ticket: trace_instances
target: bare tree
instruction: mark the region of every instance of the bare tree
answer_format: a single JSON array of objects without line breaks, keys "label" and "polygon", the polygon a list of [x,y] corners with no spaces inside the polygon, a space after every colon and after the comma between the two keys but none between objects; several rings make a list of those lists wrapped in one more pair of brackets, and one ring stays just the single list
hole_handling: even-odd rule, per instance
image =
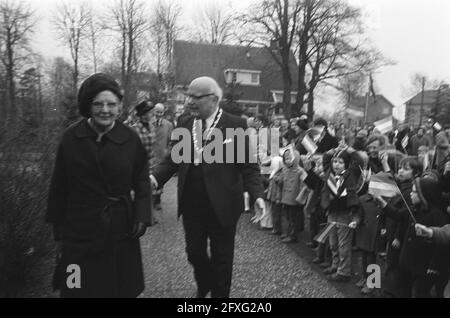
[{"label": "bare tree", "polygon": [[120,52],[121,70],[121,81],[125,90],[124,99],[124,105],[128,106],[131,100],[131,83],[132,77],[137,71],[137,61],[141,58],[137,56],[139,43],[142,42],[145,34],[150,28],[149,20],[147,17],[145,2],[138,0],[116,0],[110,10],[112,18],[112,22],[108,24],[109,29],[118,34],[121,42]]},{"label": "bare tree", "polygon": [[179,2],[171,0],[169,1],[165,1],[159,0],[153,8],[154,15],[152,21],[152,36],[155,40],[155,48],[157,56],[157,72],[159,84],[162,87],[170,88],[173,84],[173,45],[181,29],[178,22],[182,12]]},{"label": "bare tree", "polygon": [[230,3],[224,5],[222,0],[220,1],[216,1],[208,2],[200,11],[196,11],[193,17],[192,31],[190,37],[202,42],[217,44],[226,44],[230,42],[235,34],[237,25],[236,20],[236,14],[234,13]]},{"label": "bare tree", "polygon": [[167,70],[171,71],[172,67],[173,57],[173,46],[174,42],[177,37],[180,30],[179,23],[179,19],[181,15],[182,10],[180,4],[175,1],[165,1],[159,0],[156,11],[157,17],[157,21],[163,25],[164,42],[165,52],[165,57],[167,65]]},{"label": "bare tree", "polygon": [[90,28],[91,18],[89,9],[89,5],[85,2],[76,4],[66,1],[58,4],[55,12],[54,12],[52,21],[55,27],[56,32],[61,42],[69,47],[71,57],[73,62],[72,81],[72,87],[74,94],[77,90],[80,71],[80,58],[84,43],[88,36]]},{"label": "bare tree", "polygon": [[246,35],[242,40],[250,44],[254,43],[265,46],[269,51],[276,62],[280,67],[283,79],[283,106],[285,116],[289,118],[291,111],[291,88],[293,81],[290,67],[292,59],[292,48],[297,29],[298,18],[302,7],[300,0],[265,0],[260,3],[255,3],[251,13],[245,14],[241,18],[248,31]]},{"label": "bare tree", "polygon": [[101,60],[101,56],[103,56],[104,49],[103,48],[103,41],[101,40],[104,36],[105,26],[104,24],[95,13],[91,3],[90,2],[88,9],[89,13],[88,18],[89,16],[87,37],[89,44],[89,48],[90,54],[89,58],[92,62],[92,65],[94,73],[97,73]]},{"label": "bare tree", "polygon": [[343,76],[338,79],[337,85],[332,86],[337,89],[340,93],[342,97],[342,103],[344,107],[348,105],[351,101],[355,99],[356,97],[364,95],[367,91],[367,75],[362,72],[356,72],[358,73],[350,74]]},{"label": "bare tree", "polygon": [[[314,91],[319,84],[334,81],[341,77],[361,72],[368,73],[379,67],[384,63],[388,63],[377,50],[370,46],[364,37],[364,27],[360,10],[341,0],[304,0],[303,18],[298,30],[299,60],[299,86],[296,103],[300,107],[307,103],[308,115],[312,117],[314,113]],[[306,79],[308,73],[310,79]]]},{"label": "bare tree", "polygon": [[1,118],[8,119],[13,125],[17,118],[18,112],[18,108],[16,102],[16,90],[17,72],[27,58],[27,56],[30,51],[29,42],[29,38],[32,33],[35,22],[34,13],[24,2],[7,0],[0,0],[0,60],[4,68],[5,75],[4,79],[6,86],[6,91],[7,101],[4,105]]}]

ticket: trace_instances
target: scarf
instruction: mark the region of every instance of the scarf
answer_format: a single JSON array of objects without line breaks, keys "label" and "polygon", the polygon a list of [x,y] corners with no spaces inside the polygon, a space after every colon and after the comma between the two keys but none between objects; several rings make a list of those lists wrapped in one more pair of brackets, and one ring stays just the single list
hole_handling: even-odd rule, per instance
[{"label": "scarf", "polygon": [[339,175],[335,175],[334,173],[330,172],[329,176],[327,180],[327,186],[331,192],[333,196],[337,197],[338,198],[347,196],[347,191],[345,187],[343,187],[343,186],[345,179],[345,171]]}]

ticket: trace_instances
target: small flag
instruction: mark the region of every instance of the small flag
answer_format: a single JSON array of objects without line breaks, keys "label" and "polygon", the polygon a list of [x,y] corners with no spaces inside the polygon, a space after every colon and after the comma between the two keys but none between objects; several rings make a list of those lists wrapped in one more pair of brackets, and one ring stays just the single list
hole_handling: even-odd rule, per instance
[{"label": "small flag", "polygon": [[405,149],[406,149],[407,146],[409,141],[409,137],[407,134],[402,140],[401,144],[404,150]]},{"label": "small flag", "polygon": [[429,156],[430,152],[426,152],[428,153],[425,153],[423,161],[423,171],[429,170],[428,169],[430,165],[430,163]]},{"label": "small flag", "polygon": [[374,123],[375,128],[382,134],[385,134],[393,130],[392,116],[389,116]]},{"label": "small flag", "polygon": [[336,225],[335,221],[330,223],[328,223],[314,238],[315,241],[322,244],[325,243],[328,238],[331,231]]},{"label": "small flag", "polygon": [[306,134],[301,143],[302,143],[303,147],[304,146],[306,150],[309,154],[313,154],[317,151],[318,147],[317,146],[311,138],[307,135]]},{"label": "small flag", "polygon": [[433,125],[433,128],[437,130],[438,131],[442,130],[442,126],[437,122]]},{"label": "small flag", "polygon": [[369,194],[375,196],[379,196],[389,198],[396,196],[400,192],[397,185],[390,174],[381,172],[375,175],[372,175],[370,180],[369,187]]}]

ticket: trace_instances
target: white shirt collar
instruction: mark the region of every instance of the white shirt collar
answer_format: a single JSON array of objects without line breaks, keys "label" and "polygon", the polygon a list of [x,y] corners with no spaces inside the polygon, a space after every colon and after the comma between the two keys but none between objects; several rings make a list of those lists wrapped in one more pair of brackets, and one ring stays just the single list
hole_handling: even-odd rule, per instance
[{"label": "white shirt collar", "polygon": [[217,107],[216,111],[212,114],[206,119],[206,125],[205,129],[207,129],[212,126],[213,122],[214,124],[214,119],[215,119],[219,110],[219,107]]}]

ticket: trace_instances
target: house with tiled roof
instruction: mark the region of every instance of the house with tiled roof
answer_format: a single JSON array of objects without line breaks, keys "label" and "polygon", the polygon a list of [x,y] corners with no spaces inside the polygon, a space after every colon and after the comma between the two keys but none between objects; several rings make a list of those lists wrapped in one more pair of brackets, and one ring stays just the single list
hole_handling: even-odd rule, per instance
[{"label": "house with tiled roof", "polygon": [[[350,127],[364,126],[364,124],[370,124],[387,117],[392,116],[394,106],[386,97],[381,94],[374,95],[375,97],[371,95],[369,96],[357,96],[347,103],[345,110],[345,124]],[[364,122],[364,117],[366,119]]]},{"label": "house with tiled roof", "polygon": [[[184,92],[191,81],[200,76],[209,76],[216,79],[225,92],[229,87],[233,87],[239,97],[236,101],[245,107],[247,113],[266,113],[276,105],[282,102],[283,94],[283,80],[280,68],[272,56],[269,48],[244,46],[222,45],[181,41],[174,41],[174,61],[175,92],[172,97],[178,103],[182,103],[184,99]],[[297,82],[297,63],[292,53],[291,72],[293,81],[291,89],[291,103],[295,103]]]},{"label": "house with tiled roof", "polygon": [[408,123],[410,126],[417,127],[424,123],[429,116],[433,117],[433,116],[439,112],[436,108],[440,103],[439,99],[450,94],[449,86],[444,86],[439,90],[424,90],[423,95],[423,104],[422,101],[422,92],[417,94],[405,102],[405,123]]}]

